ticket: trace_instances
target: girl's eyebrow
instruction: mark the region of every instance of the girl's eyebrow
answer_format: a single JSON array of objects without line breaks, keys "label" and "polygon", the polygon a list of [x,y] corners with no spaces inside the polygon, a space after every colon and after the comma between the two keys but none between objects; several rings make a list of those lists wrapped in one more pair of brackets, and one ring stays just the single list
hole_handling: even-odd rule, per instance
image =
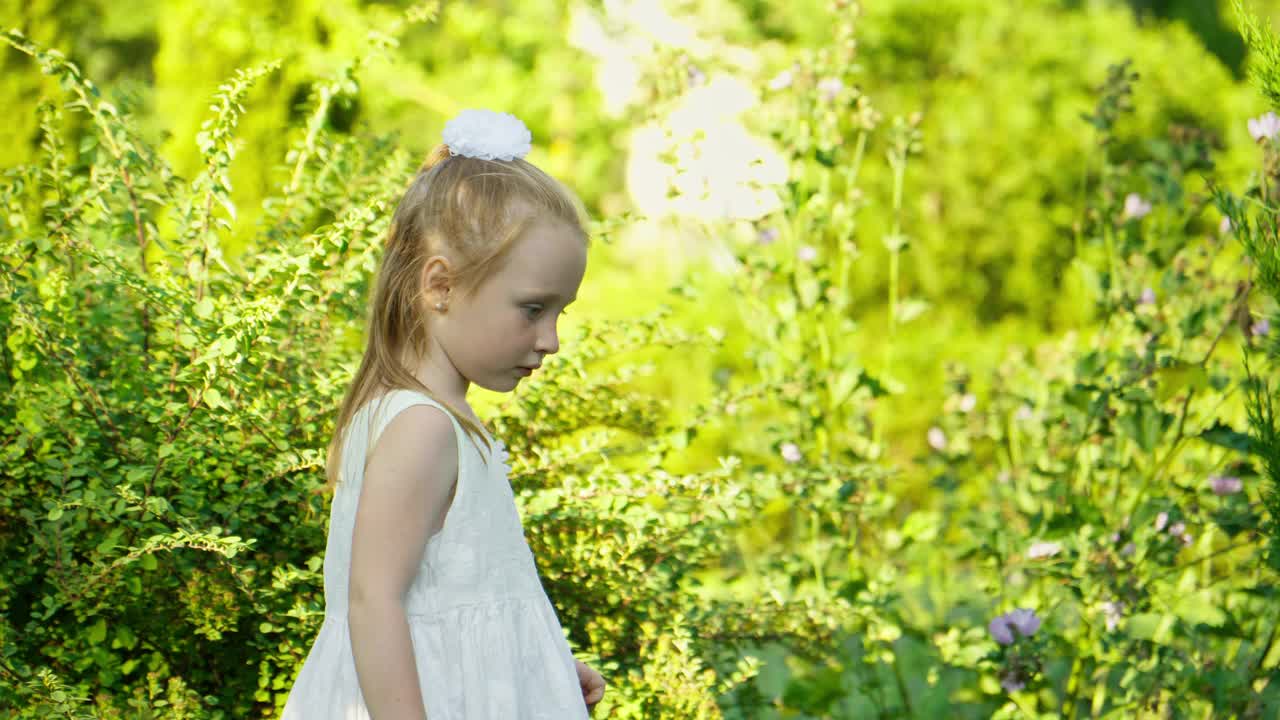
[{"label": "girl's eyebrow", "polygon": [[[549,301],[560,300],[561,296],[555,292],[537,293],[536,292],[531,294],[530,300]],[[577,300],[576,296],[569,299],[566,305],[570,304]]]}]

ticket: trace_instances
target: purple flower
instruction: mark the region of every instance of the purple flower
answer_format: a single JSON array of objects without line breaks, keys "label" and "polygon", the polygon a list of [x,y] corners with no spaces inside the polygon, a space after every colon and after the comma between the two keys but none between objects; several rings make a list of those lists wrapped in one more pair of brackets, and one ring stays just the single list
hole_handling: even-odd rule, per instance
[{"label": "purple flower", "polygon": [[1242,490],[1242,482],[1240,478],[1232,476],[1213,476],[1209,478],[1212,491],[1217,495],[1222,496],[1238,493]]},{"label": "purple flower", "polygon": [[1269,112],[1257,118],[1248,120],[1248,129],[1250,134],[1255,141],[1260,143],[1264,138],[1273,140],[1280,131],[1280,118],[1273,112]]},{"label": "purple flower", "polygon": [[1154,291],[1149,287],[1144,287],[1144,288],[1139,299],[1139,304],[1146,305],[1151,305],[1155,303],[1156,299]]},{"label": "purple flower", "polygon": [[1031,545],[1027,552],[1028,559],[1037,559],[1054,556],[1060,553],[1062,549],[1061,545],[1056,542],[1038,542]]},{"label": "purple flower", "polygon": [[769,227],[760,230],[757,235],[757,239],[760,244],[765,245],[773,243],[779,237],[779,231],[775,228]]},{"label": "purple flower", "polygon": [[1001,686],[1005,691],[1010,693],[1021,690],[1025,688],[1025,681],[1015,673],[1010,671],[1000,673],[1000,682]]},{"label": "purple flower", "polygon": [[947,441],[945,434],[941,428],[934,426],[929,429],[927,433],[927,441],[931,448],[940,452],[946,449]]},{"label": "purple flower", "polygon": [[1013,630],[1003,615],[991,620],[988,627],[989,631],[993,638],[998,644],[1006,646],[1014,642]]},{"label": "purple flower", "polygon": [[843,82],[838,78],[825,78],[817,83],[817,88],[823,99],[828,102],[832,101],[844,88]]},{"label": "purple flower", "polygon": [[1041,621],[1032,609],[1015,609],[993,619],[988,626],[989,631],[995,641],[1002,645],[1009,645],[1015,642],[1018,636],[1027,637],[1034,635],[1041,625]]},{"label": "purple flower", "polygon": [[781,445],[780,452],[785,461],[791,463],[798,463],[802,458],[801,452],[795,443],[788,442]]},{"label": "purple flower", "polygon": [[1129,193],[1125,199],[1122,217],[1123,220],[1136,219],[1140,219],[1150,213],[1152,209],[1152,205],[1146,201],[1137,193]]},{"label": "purple flower", "polygon": [[1016,609],[1005,615],[1011,625],[1018,630],[1019,634],[1025,637],[1033,635],[1041,627],[1041,621],[1032,609]]},{"label": "purple flower", "polygon": [[791,69],[786,69],[781,72],[770,80],[767,87],[773,91],[781,90],[791,86],[793,79],[793,73]]},{"label": "purple flower", "polygon": [[811,246],[806,245],[800,248],[797,253],[798,258],[802,261],[808,263],[814,261],[818,255],[816,249]]},{"label": "purple flower", "polygon": [[1265,336],[1269,334],[1270,326],[1269,320],[1266,318],[1261,318],[1253,323],[1250,328],[1250,332],[1252,336]]},{"label": "purple flower", "polygon": [[1132,542],[1128,542],[1125,546],[1121,548],[1120,552],[1121,556],[1126,557],[1133,555],[1136,551],[1136,545]]},{"label": "purple flower", "polygon": [[1167,512],[1163,511],[1157,514],[1155,522],[1155,530],[1158,532],[1163,531],[1167,525],[1169,517]]}]

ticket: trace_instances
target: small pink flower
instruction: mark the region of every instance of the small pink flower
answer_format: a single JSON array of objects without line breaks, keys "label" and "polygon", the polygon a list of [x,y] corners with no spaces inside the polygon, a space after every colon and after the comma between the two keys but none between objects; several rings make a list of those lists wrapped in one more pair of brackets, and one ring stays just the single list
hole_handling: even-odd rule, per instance
[{"label": "small pink flower", "polygon": [[1168,532],[1170,535],[1177,536],[1183,535],[1186,531],[1186,526],[1184,522],[1179,521],[1168,527]]},{"label": "small pink flower", "polygon": [[1137,193],[1129,193],[1125,199],[1122,216],[1122,220],[1140,219],[1150,213],[1152,209],[1152,205],[1146,201]]},{"label": "small pink flower", "polygon": [[779,232],[776,228],[768,227],[759,231],[757,235],[757,240],[759,244],[766,245],[770,244],[777,240]]},{"label": "small pink flower", "polygon": [[1250,332],[1252,336],[1265,336],[1269,334],[1270,328],[1270,324],[1268,318],[1261,318],[1253,323],[1250,328]]},{"label": "small pink flower", "polygon": [[1215,495],[1224,496],[1241,492],[1243,486],[1240,478],[1232,476],[1215,476],[1210,477],[1210,486]]},{"label": "small pink flower", "polygon": [[1248,120],[1248,129],[1251,136],[1256,142],[1261,142],[1264,138],[1269,139],[1274,139],[1280,132],[1280,118],[1273,112],[1269,112],[1257,118]]},{"label": "small pink flower", "polygon": [[1169,517],[1167,512],[1163,511],[1157,514],[1155,522],[1155,530],[1158,532],[1163,531],[1167,525]]},{"label": "small pink flower", "polygon": [[929,446],[935,450],[940,452],[946,449],[947,445],[947,439],[942,429],[935,426],[929,429],[927,433],[927,439]]},{"label": "small pink flower", "polygon": [[817,88],[823,99],[828,102],[832,101],[844,88],[843,82],[838,78],[825,78],[817,83]]},{"label": "small pink flower", "polygon": [[1126,557],[1132,556],[1136,551],[1136,545],[1132,542],[1128,542],[1125,546],[1121,548],[1120,552],[1121,556]]},{"label": "small pink flower", "polygon": [[785,69],[770,80],[767,87],[773,91],[778,91],[790,87],[793,81],[793,71],[790,69]]},{"label": "small pink flower", "polygon": [[806,245],[800,248],[797,253],[798,258],[802,261],[807,263],[812,262],[817,258],[817,250],[811,246]]},{"label": "small pink flower", "polygon": [[1062,549],[1061,545],[1056,542],[1038,542],[1031,545],[1027,552],[1028,559],[1037,559],[1054,556],[1060,553]]},{"label": "small pink flower", "polygon": [[1156,301],[1156,297],[1154,291],[1149,287],[1145,287],[1143,290],[1139,300],[1139,304],[1146,305],[1153,305]]},{"label": "small pink flower", "polygon": [[795,443],[787,442],[782,445],[780,449],[781,456],[789,463],[798,463],[802,458],[801,452]]}]

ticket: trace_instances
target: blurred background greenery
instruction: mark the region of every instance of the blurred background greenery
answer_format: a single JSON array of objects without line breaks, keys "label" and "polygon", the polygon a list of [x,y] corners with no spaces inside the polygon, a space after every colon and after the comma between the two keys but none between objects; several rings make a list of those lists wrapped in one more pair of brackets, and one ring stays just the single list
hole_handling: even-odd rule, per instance
[{"label": "blurred background greenery", "polygon": [[[925,444],[920,427],[942,380],[939,350],[988,368],[1009,344],[1032,345],[1042,337],[1089,321],[1090,309],[1062,271],[1069,260],[1091,129],[1079,120],[1108,64],[1132,57],[1146,98],[1127,127],[1134,138],[1163,133],[1170,122],[1183,122],[1215,131],[1226,149],[1219,161],[1225,175],[1245,168],[1251,142],[1240,119],[1258,113],[1261,101],[1243,85],[1244,47],[1226,2],[1215,0],[896,0],[868,4],[858,29],[863,90],[884,114],[924,112],[925,154],[908,179],[904,226],[916,251],[904,255],[902,293],[928,307],[928,327],[897,353],[894,375],[906,390],[883,420],[890,455],[906,462]],[[824,1],[528,2],[445,2],[440,21],[407,28],[400,48],[362,71],[360,101],[337,106],[328,118],[335,130],[397,131],[409,151],[425,156],[447,119],[460,108],[479,106],[516,112],[536,138],[532,159],[575,188],[598,218],[634,211],[653,220],[618,245],[597,248],[579,312],[600,318],[639,314],[668,298],[661,292],[693,271],[703,297],[681,311],[684,321],[719,327],[730,336],[724,356],[692,356],[680,377],[652,377],[678,408],[706,393],[715,376],[740,367],[742,318],[720,312],[733,294],[716,270],[724,239],[702,237],[689,221],[716,211],[668,200],[669,178],[648,169],[667,150],[642,128],[671,127],[672,104],[654,105],[651,85],[663,62],[679,55],[712,77],[761,83],[787,68],[794,53],[830,42]],[[6,0],[0,18],[41,44],[63,50],[130,112],[179,175],[190,175],[201,165],[194,137],[207,110],[204,100],[237,68],[274,57],[283,67],[254,90],[238,134],[243,145],[230,175],[242,233],[250,233],[285,147],[282,127],[299,121],[301,104],[314,83],[345,63],[407,3],[214,0],[209,2]],[[11,111],[0,132],[0,164],[29,161],[39,149],[33,103],[52,83],[13,49],[5,48],[0,103]],[[871,367],[885,319],[886,251],[877,242],[861,244],[855,268],[860,341]],[[859,233],[876,238],[889,223],[888,168],[877,162],[864,170],[872,196]],[[751,132],[759,98],[737,99],[733,85],[710,103],[736,107],[731,115],[701,112],[694,125]],[[696,175],[717,193],[743,192],[731,162]],[[1264,18],[1280,18],[1280,2],[1264,0],[1249,5]],[[728,143],[725,153],[769,155],[766,148]],[[225,251],[234,259],[242,239],[230,238]]]}]

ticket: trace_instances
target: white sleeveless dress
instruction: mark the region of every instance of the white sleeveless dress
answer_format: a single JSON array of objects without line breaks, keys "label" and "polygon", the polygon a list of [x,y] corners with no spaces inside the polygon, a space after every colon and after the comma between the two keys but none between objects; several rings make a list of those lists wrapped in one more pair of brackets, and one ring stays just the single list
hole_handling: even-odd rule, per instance
[{"label": "white sleeveless dress", "polygon": [[[580,720],[588,717],[570,648],[538,576],[508,480],[507,452],[500,441],[492,441],[492,451],[474,443],[451,414],[458,445],[459,471],[455,495],[441,530],[427,542],[423,560],[405,600],[419,682],[428,720]],[[317,636],[291,690],[282,715],[283,720],[364,720],[370,717],[359,686],[348,629],[347,608],[353,529],[367,451],[396,414],[413,405],[426,404],[445,410],[429,397],[414,391],[396,389],[355,412],[345,437],[340,482],[333,498],[324,565],[325,616]]]}]

